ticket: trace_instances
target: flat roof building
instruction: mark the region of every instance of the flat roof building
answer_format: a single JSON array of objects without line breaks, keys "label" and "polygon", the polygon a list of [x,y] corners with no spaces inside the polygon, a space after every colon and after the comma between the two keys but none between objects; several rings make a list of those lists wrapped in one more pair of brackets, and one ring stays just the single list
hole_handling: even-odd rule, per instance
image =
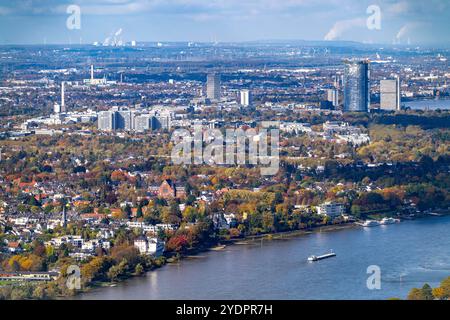
[{"label": "flat roof building", "polygon": [[211,100],[216,100],[214,101],[220,100],[221,96],[221,84],[220,75],[215,73],[212,73],[207,75],[207,98]]},{"label": "flat roof building", "polygon": [[380,80],[380,109],[385,110],[401,110],[401,103],[400,82],[400,78],[384,80]]}]

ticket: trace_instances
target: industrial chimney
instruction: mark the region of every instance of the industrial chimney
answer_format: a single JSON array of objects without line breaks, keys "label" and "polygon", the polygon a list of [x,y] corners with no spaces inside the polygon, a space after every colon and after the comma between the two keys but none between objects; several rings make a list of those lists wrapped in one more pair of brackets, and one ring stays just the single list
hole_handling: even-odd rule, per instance
[{"label": "industrial chimney", "polygon": [[65,101],[65,84],[64,80],[61,84],[61,109],[60,109],[62,113],[66,112]]}]

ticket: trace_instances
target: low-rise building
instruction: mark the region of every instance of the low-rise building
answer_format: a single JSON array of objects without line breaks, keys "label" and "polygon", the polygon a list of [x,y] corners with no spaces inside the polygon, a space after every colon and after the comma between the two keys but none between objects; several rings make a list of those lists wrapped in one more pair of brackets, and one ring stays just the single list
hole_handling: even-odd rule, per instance
[{"label": "low-rise building", "polygon": [[145,255],[153,255],[158,257],[159,256],[164,252],[164,249],[165,243],[156,238],[151,238],[143,236],[138,237],[134,242],[134,246],[139,250],[140,254]]},{"label": "low-rise building", "polygon": [[59,273],[55,272],[30,272],[24,271],[12,272],[8,272],[0,271],[0,281],[10,281],[14,282],[19,281],[50,281],[58,279]]},{"label": "low-rise building", "polygon": [[158,197],[169,200],[171,199],[178,198],[184,198],[186,195],[185,188],[183,187],[176,186],[174,182],[173,181],[168,179],[163,181],[158,190]]},{"label": "low-rise building", "polygon": [[336,217],[341,216],[344,212],[344,205],[339,203],[331,202],[326,202],[321,204],[321,205],[317,207],[317,211],[319,215],[323,215],[328,216],[333,218]]}]

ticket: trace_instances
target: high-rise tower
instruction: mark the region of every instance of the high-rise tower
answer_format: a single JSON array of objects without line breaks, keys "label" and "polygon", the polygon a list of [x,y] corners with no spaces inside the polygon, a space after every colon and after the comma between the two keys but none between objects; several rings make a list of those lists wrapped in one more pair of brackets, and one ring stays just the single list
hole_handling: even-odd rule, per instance
[{"label": "high-rise tower", "polygon": [[212,73],[207,75],[207,98],[211,100],[220,100],[221,94],[221,90],[220,75],[215,73]]},{"label": "high-rise tower", "polygon": [[401,101],[400,84],[400,80],[397,76],[396,79],[382,80],[380,82],[380,109],[385,110],[401,110]]},{"label": "high-rise tower", "polygon": [[251,92],[248,90],[241,90],[240,93],[240,104],[245,107],[247,107],[251,105],[252,103],[252,99]]},{"label": "high-rise tower", "polygon": [[366,60],[362,61],[346,61],[344,77],[344,112],[368,112],[370,103],[369,67],[370,62]]}]

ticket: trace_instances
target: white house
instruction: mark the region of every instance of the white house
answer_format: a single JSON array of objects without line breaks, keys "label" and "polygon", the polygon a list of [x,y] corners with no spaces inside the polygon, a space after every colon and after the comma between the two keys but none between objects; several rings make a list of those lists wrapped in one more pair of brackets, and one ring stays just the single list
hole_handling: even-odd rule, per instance
[{"label": "white house", "polygon": [[134,246],[139,250],[140,254],[146,255],[150,255],[159,256],[163,253],[164,249],[165,243],[161,241],[156,238],[150,238],[142,236],[140,237],[134,241]]},{"label": "white house", "polygon": [[344,207],[342,204],[333,202],[326,202],[321,204],[321,205],[317,207],[317,211],[319,215],[323,215],[328,216],[333,218],[336,217],[341,216],[344,212]]}]

